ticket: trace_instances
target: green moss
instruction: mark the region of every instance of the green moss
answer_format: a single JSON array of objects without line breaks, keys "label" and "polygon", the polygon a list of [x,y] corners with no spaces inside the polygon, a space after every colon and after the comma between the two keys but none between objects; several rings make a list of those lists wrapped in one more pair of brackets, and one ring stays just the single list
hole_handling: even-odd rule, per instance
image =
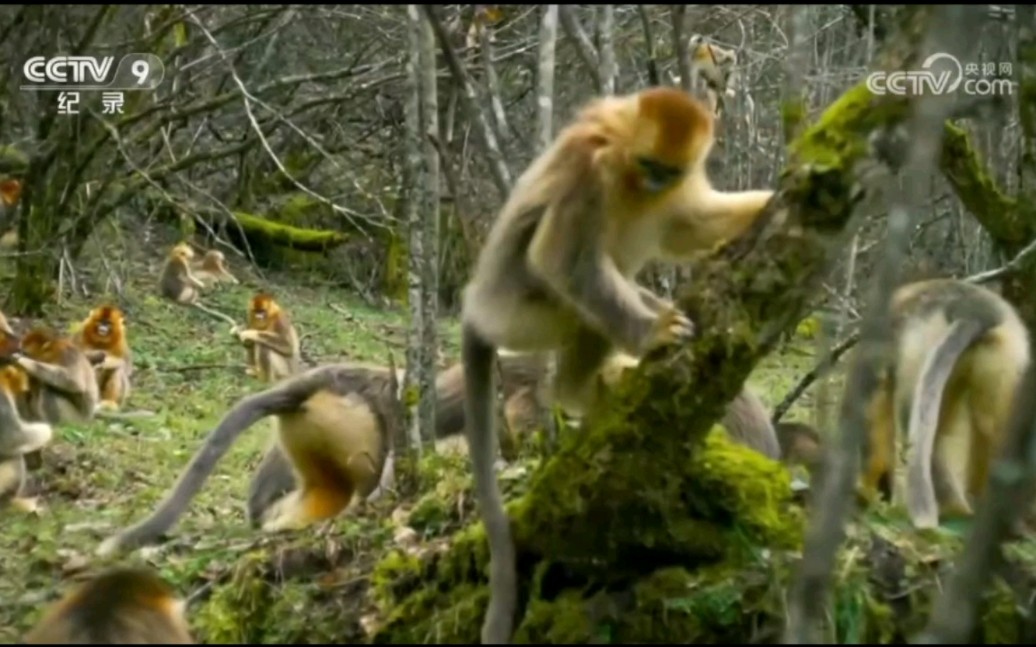
[{"label": "green moss", "polygon": [[723,521],[729,521],[731,525],[747,532],[749,540],[759,545],[787,548],[795,548],[801,545],[802,519],[799,508],[790,505],[792,496],[790,473],[783,465],[730,440],[725,431],[719,426],[706,437],[704,451],[697,455],[692,463],[696,511],[706,517]]},{"label": "green moss", "polygon": [[372,572],[371,579],[372,594],[376,602],[383,605],[394,599],[401,598],[412,589],[413,585],[417,582],[422,572],[420,560],[400,550],[390,552],[378,562]]},{"label": "green moss", "polygon": [[277,223],[267,219],[241,212],[234,212],[234,216],[250,241],[254,241],[258,244],[275,245],[303,251],[322,251],[342,244],[347,240],[347,236],[339,232],[303,229]]},{"label": "green moss", "polygon": [[263,568],[264,556],[260,551],[245,556],[240,560],[230,581],[215,588],[211,596],[199,610],[192,614],[192,622],[208,643],[255,644],[263,641],[265,623],[262,619],[268,615],[274,599],[279,595],[256,570]]},{"label": "green moss", "polygon": [[800,99],[796,99],[783,102],[781,106],[781,113],[784,133],[786,141],[790,141],[797,132],[806,119],[807,115],[807,107],[805,102]]},{"label": "green moss", "polygon": [[281,205],[276,212],[275,218],[277,222],[296,227],[313,227],[332,214],[331,208],[326,204],[305,193],[296,192],[291,194]]},{"label": "green moss", "polygon": [[952,185],[956,194],[964,204],[1001,244],[1006,243],[1022,244],[1029,239],[1028,229],[1017,216],[1019,201],[1006,194],[1000,189],[971,143],[967,131],[947,121],[943,133],[943,143],[940,156],[940,169]]},{"label": "green moss", "polygon": [[387,247],[385,255],[384,280],[384,290],[387,296],[401,303],[406,303],[409,295],[408,289],[406,265],[407,257],[407,247],[400,236],[391,233],[388,237]]},{"label": "green moss", "polygon": [[0,174],[8,174],[16,176],[22,176],[28,172],[29,161],[29,157],[15,146],[7,145],[0,145]]},{"label": "green moss", "polygon": [[990,590],[985,601],[980,627],[982,644],[1020,644],[1024,642],[1022,636],[1024,629],[1020,620],[1020,610],[1029,607],[1027,602],[1023,605],[1019,603],[1015,593],[1001,578],[996,577],[990,585]]},{"label": "green moss", "polygon": [[867,137],[875,128],[889,124],[905,115],[910,104],[898,98],[876,97],[862,82],[847,91],[826,110],[821,117],[790,145],[790,150],[798,165],[803,164],[811,171],[842,169],[848,169],[868,153]]}]

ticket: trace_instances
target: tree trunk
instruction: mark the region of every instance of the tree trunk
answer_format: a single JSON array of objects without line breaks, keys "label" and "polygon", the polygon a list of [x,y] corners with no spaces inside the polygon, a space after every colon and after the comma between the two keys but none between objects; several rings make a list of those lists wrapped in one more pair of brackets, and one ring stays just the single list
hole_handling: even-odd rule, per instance
[{"label": "tree trunk", "polygon": [[558,4],[544,5],[539,35],[537,94],[537,131],[536,148],[537,152],[541,152],[549,146],[553,138],[553,127],[552,123],[554,88],[555,53],[558,25]]},{"label": "tree trunk", "polygon": [[437,328],[439,260],[440,167],[438,155],[433,142],[439,138],[438,104],[436,74],[435,37],[427,17],[419,13],[420,21],[419,46],[419,74],[421,102],[419,116],[423,161],[422,184],[419,221],[421,242],[420,269],[421,314],[420,321],[420,351],[416,377],[420,392],[418,413],[421,442],[432,443],[435,439],[436,396],[435,381],[438,352]]},{"label": "tree trunk", "polygon": [[424,238],[421,220],[426,160],[422,158],[421,101],[421,49],[422,15],[417,5],[405,5],[408,42],[406,69],[406,93],[405,108],[406,136],[406,204],[408,244],[408,303],[410,315],[406,349],[406,369],[403,390],[406,419],[393,440],[395,477],[398,483],[414,483],[413,476],[416,472],[416,459],[419,443],[419,433],[415,433],[418,420],[413,414],[413,404],[419,400],[418,392],[423,351],[422,345],[423,321],[422,267],[424,258]]}]

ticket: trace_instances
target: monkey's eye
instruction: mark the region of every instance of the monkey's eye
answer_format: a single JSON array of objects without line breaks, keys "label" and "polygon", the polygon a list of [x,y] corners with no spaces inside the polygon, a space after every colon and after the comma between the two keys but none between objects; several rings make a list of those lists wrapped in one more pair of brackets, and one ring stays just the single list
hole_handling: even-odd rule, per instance
[{"label": "monkey's eye", "polygon": [[681,168],[661,163],[646,157],[638,157],[637,162],[638,166],[645,179],[645,183],[647,188],[652,191],[656,191],[664,188],[670,185],[678,179],[682,175],[683,171]]}]

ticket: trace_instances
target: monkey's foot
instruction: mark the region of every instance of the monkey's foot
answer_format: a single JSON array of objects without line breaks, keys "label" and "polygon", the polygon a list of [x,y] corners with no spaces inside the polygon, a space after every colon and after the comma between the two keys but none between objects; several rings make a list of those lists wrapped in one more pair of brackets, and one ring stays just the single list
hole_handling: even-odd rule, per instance
[{"label": "monkey's foot", "polygon": [[50,442],[53,436],[53,431],[50,425],[46,423],[36,422],[32,423],[23,423],[22,428],[22,433],[24,438],[22,443],[17,449],[16,453],[23,454],[31,453],[40,450]]},{"label": "monkey's foot", "polygon": [[300,530],[310,525],[307,521],[298,518],[292,515],[285,514],[273,518],[263,523],[262,527],[262,531],[268,533],[275,533],[285,531],[293,531]]},{"label": "monkey's foot", "polygon": [[108,400],[102,400],[95,406],[95,411],[105,411],[112,412],[120,410],[120,405],[114,401]]},{"label": "monkey's foot", "polygon": [[25,513],[38,515],[43,510],[43,506],[39,501],[38,497],[15,497],[10,500],[11,506],[20,511]]}]

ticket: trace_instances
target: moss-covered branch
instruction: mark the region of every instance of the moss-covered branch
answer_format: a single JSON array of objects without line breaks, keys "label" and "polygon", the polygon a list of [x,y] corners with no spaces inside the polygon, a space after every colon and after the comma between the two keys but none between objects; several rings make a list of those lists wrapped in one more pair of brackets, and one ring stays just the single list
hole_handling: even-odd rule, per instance
[{"label": "moss-covered branch", "polygon": [[[577,599],[590,606],[597,588],[621,589],[673,568],[744,563],[753,545],[788,549],[800,530],[788,508],[786,471],[743,448],[702,441],[758,360],[805,314],[816,286],[848,228],[853,208],[863,193],[853,170],[870,154],[868,139],[872,131],[893,126],[907,117],[908,103],[901,98],[876,98],[862,84],[850,90],[791,145],[792,162],[766,215],[754,231],[695,270],[695,282],[678,300],[696,324],[700,335],[686,348],[656,353],[619,386],[608,408],[590,414],[579,433],[567,434],[558,453],[532,477],[528,493],[511,507],[527,606],[516,639],[547,639],[542,628],[549,625],[552,642],[596,627],[559,627],[565,606]],[[482,585],[486,546],[479,526],[460,538],[428,582],[403,601],[399,612],[412,640],[434,620],[482,611],[486,593]],[[654,638],[684,641],[676,628],[652,634]],[[696,575],[685,573],[665,579],[686,586]],[[473,632],[479,625],[468,616]]]},{"label": "moss-covered branch", "polygon": [[965,207],[972,213],[997,244],[1007,251],[1016,250],[1032,238],[1032,226],[1019,218],[1018,201],[1002,191],[972,145],[967,132],[960,127],[948,122],[944,129],[943,145],[939,163],[940,169]]},{"label": "moss-covered branch", "polygon": [[275,245],[301,251],[325,251],[340,245],[348,239],[347,235],[340,232],[306,229],[278,223],[256,216],[241,212],[234,212],[234,222],[228,222],[227,226],[232,229],[238,224],[250,242],[260,245]]}]

